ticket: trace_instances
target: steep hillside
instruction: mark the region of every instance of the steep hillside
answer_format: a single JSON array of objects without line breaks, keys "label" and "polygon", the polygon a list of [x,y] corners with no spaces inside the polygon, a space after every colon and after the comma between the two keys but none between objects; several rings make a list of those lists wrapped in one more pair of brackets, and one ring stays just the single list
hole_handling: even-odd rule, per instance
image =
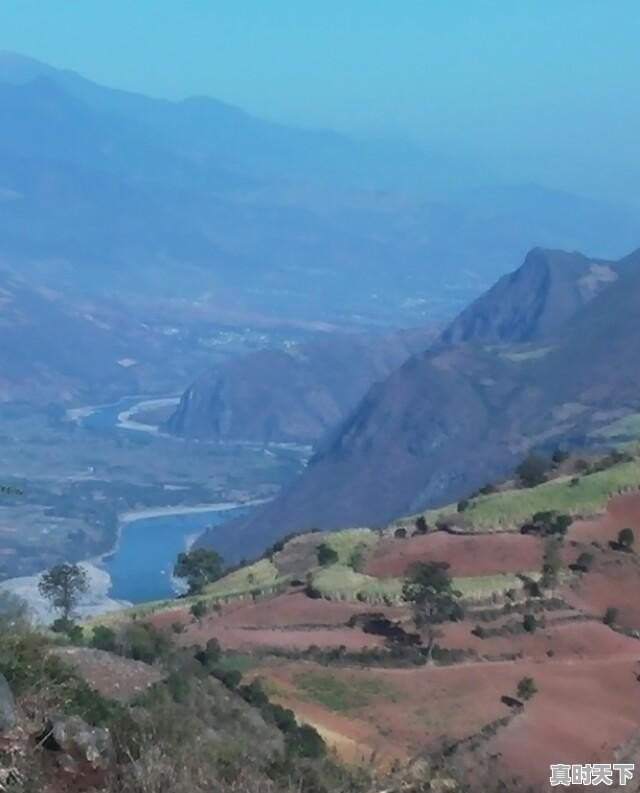
[{"label": "steep hillside", "polygon": [[221,365],[202,376],[185,392],[177,409],[166,426],[171,433],[186,437],[249,441],[314,443],[346,416],[373,383],[384,378],[412,354],[426,348],[435,335],[435,328],[373,335],[333,335],[316,342],[279,349],[264,349]]},{"label": "steep hillside", "polygon": [[443,333],[442,341],[446,343],[467,342],[485,344],[513,343],[534,341],[556,330],[599,292],[618,277],[613,263],[586,258],[583,254],[537,249],[528,254],[523,265],[513,273],[504,276],[480,298],[472,303]]},{"label": "steep hillside", "polygon": [[[561,443],[573,446],[602,442],[600,434],[610,423],[640,410],[640,372],[633,362],[640,345],[640,269],[631,258],[618,279],[583,307],[556,335],[546,338],[537,346],[484,348],[473,345],[437,345],[422,356],[414,356],[382,384],[374,386],[352,414],[316,454],[301,477],[275,501],[226,532],[217,532],[215,542],[233,557],[237,547],[256,551],[290,530],[316,527],[333,529],[347,525],[380,525],[399,515],[459,498],[513,467],[532,448],[552,447]],[[204,536],[203,543],[215,541]]]}]

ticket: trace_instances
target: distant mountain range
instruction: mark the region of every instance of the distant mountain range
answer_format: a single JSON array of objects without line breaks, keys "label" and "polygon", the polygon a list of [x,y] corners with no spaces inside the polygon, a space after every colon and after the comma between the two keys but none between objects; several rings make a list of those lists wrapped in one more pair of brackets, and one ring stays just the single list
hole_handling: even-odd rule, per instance
[{"label": "distant mountain range", "polygon": [[176,435],[201,439],[313,444],[344,418],[374,382],[383,379],[415,352],[424,350],[437,334],[437,325],[413,331],[396,331],[374,334],[332,334],[305,344],[290,345],[285,348],[265,348],[218,365],[202,376],[185,392],[177,409],[167,423],[166,429]]},{"label": "distant mountain range", "polygon": [[215,100],[199,97],[177,102],[159,100],[99,86],[72,72],[59,70],[21,56],[0,54],[0,266],[30,280],[56,288],[115,293],[137,300],[165,297],[199,298],[220,309],[348,323],[374,321],[407,325],[453,314],[535,244],[588,249],[611,258],[639,243],[639,213],[531,185],[470,189],[488,180],[475,165],[412,145],[390,141],[361,141],[331,132],[298,129],[264,121]]},{"label": "distant mountain range", "polygon": [[354,411],[321,446],[300,478],[272,503],[229,528],[203,540],[216,545],[231,558],[257,551],[291,530],[385,524],[397,516],[455,500],[509,471],[531,450],[549,451],[559,445],[575,448],[606,443],[616,422],[625,416],[640,412],[640,372],[636,360],[640,342],[640,251],[619,262],[605,262],[574,254],[535,250],[516,273],[502,281],[465,311],[427,352],[413,356],[381,384],[373,386]]}]

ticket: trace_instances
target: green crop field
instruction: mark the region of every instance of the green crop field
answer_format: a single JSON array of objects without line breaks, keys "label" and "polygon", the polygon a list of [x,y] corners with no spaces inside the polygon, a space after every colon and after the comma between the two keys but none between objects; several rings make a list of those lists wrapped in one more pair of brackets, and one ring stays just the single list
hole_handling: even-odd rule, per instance
[{"label": "green crop field", "polygon": [[[515,489],[475,498],[464,512],[464,517],[474,529],[494,529],[505,528],[516,529],[537,512],[551,510],[575,515],[596,513],[603,510],[610,496],[620,491],[640,487],[640,459],[613,466],[606,470],[580,476],[574,485],[570,476],[558,478],[533,488]],[[424,513],[429,524],[457,513],[454,505]],[[406,519],[401,523],[408,524],[410,520]]]},{"label": "green crop field", "polygon": [[381,579],[356,572],[346,565],[338,563],[328,567],[318,569],[314,574],[312,580],[312,586],[323,597],[328,599],[354,601],[359,599],[372,603],[382,603],[386,601],[396,602],[400,600],[402,591],[402,580],[393,578],[389,579]]},{"label": "green crop field", "polygon": [[206,599],[212,600],[226,598],[237,597],[254,592],[261,592],[269,590],[286,581],[286,579],[281,578],[275,565],[269,559],[262,559],[255,563],[239,569],[211,584],[206,587],[203,594]]},{"label": "green crop field", "polygon": [[[522,580],[516,574],[497,574],[489,576],[479,576],[459,578],[453,578],[453,587],[462,593],[462,598],[471,600],[488,598],[494,595],[500,595],[511,589],[522,589]],[[539,577],[538,573],[530,573],[523,573],[533,579]]]},{"label": "green crop field", "polygon": [[348,529],[330,534],[324,539],[324,543],[332,548],[338,555],[339,563],[348,564],[354,553],[359,549],[372,548],[379,540],[379,536],[371,530],[366,528],[358,528],[356,529]]},{"label": "green crop field", "polygon": [[400,698],[399,694],[388,685],[374,679],[353,675],[346,681],[327,673],[304,672],[296,676],[295,681],[298,688],[306,698],[336,712],[346,712],[367,706],[373,698],[384,698],[394,702]]}]

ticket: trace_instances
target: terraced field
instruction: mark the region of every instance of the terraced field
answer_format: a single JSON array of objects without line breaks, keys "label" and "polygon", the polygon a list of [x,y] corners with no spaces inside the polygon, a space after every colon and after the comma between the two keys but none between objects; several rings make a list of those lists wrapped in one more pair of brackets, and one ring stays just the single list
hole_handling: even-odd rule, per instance
[{"label": "terraced field", "polygon": [[[580,476],[563,476],[533,488],[507,490],[474,498],[464,513],[464,519],[473,531],[502,529],[515,530],[538,511],[553,510],[572,515],[588,515],[601,512],[612,495],[640,487],[640,460],[636,459],[630,462],[621,463],[603,471]],[[460,518],[454,504],[444,508],[423,513],[427,521],[432,525],[438,520]],[[409,522],[404,518],[399,524],[405,525]]]}]

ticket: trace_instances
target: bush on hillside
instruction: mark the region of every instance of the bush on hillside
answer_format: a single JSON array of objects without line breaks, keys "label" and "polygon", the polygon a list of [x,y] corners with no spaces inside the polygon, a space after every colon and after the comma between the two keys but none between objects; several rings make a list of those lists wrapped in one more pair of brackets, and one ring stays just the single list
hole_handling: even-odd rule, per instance
[{"label": "bush on hillside", "polygon": [[547,478],[546,474],[547,470],[547,461],[539,455],[531,453],[519,465],[516,470],[517,475],[521,485],[528,488],[534,487],[545,482]]}]

